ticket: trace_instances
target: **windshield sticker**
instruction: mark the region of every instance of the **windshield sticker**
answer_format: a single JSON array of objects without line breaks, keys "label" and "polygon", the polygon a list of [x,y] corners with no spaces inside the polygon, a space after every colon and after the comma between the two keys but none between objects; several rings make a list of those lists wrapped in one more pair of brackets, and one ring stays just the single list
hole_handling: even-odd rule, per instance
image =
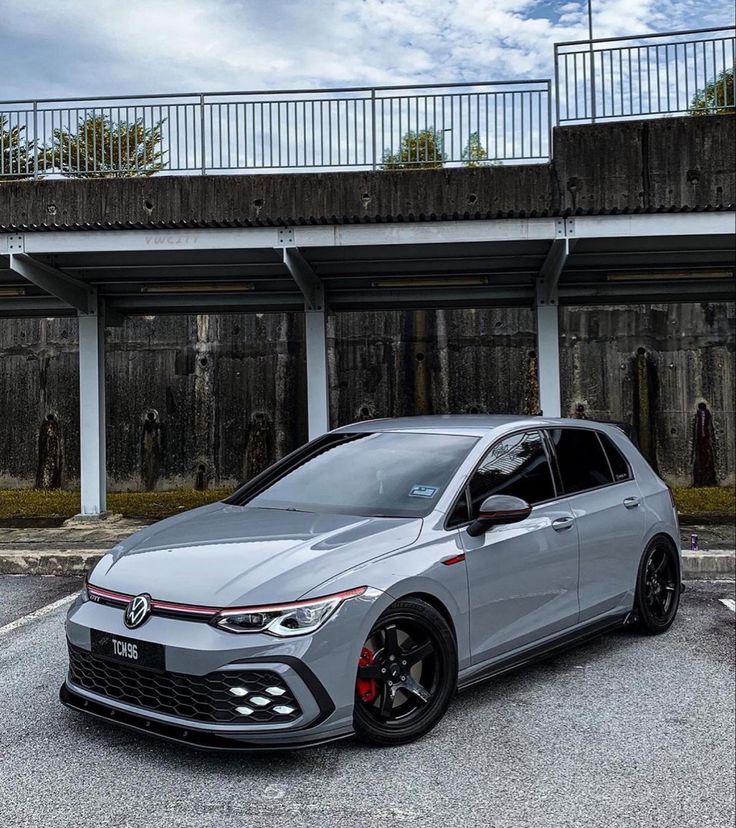
[{"label": "windshield sticker", "polygon": [[410,491],[408,496],[412,497],[431,498],[435,496],[439,488],[432,486],[418,485],[414,485]]}]

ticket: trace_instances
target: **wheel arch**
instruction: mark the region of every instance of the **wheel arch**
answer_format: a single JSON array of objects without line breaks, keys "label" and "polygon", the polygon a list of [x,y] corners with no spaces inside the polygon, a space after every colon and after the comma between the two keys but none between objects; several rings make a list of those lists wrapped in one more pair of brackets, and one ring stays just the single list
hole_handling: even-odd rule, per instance
[{"label": "wheel arch", "polygon": [[456,625],[449,608],[445,604],[438,596],[427,592],[418,591],[416,592],[410,592],[403,595],[398,600],[403,600],[409,598],[414,598],[419,599],[430,605],[441,615],[448,624],[453,634],[457,647],[458,639]]},{"label": "wheel arch", "polygon": [[680,542],[673,537],[673,534],[664,527],[658,527],[647,538],[641,555],[640,562],[643,560],[648,550],[653,543],[661,539],[669,543],[676,557],[678,569],[680,574],[680,579],[682,576],[682,559],[681,546]]},{"label": "wheel arch", "polygon": [[424,601],[435,609],[447,622],[452,632],[455,641],[460,669],[467,667],[470,662],[470,635],[467,599],[467,593],[460,597],[445,589],[435,581],[430,581],[426,579],[408,579],[407,581],[394,584],[389,591],[393,601],[413,597]]}]

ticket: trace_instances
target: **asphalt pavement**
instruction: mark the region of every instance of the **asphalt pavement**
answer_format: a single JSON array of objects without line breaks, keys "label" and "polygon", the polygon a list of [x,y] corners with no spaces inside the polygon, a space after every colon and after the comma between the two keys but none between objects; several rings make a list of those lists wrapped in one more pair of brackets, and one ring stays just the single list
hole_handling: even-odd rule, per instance
[{"label": "asphalt pavement", "polygon": [[674,628],[664,636],[652,638],[625,632],[611,634],[550,660],[488,683],[458,697],[438,729],[416,744],[391,750],[369,749],[347,742],[301,752],[281,754],[211,755],[142,737],[63,709],[56,698],[66,668],[62,606],[9,629],[26,613],[60,597],[40,578],[0,578],[0,749],[0,811],[3,823],[14,828],[108,826],[191,828],[249,828],[295,826],[489,826],[496,828],[658,827],[734,828],[735,723],[734,612],[718,599],[734,597],[734,582],[691,582]]},{"label": "asphalt pavement", "polygon": [[77,577],[63,577],[45,576],[33,577],[11,576],[0,576],[0,628],[7,624],[80,589],[81,579]]}]

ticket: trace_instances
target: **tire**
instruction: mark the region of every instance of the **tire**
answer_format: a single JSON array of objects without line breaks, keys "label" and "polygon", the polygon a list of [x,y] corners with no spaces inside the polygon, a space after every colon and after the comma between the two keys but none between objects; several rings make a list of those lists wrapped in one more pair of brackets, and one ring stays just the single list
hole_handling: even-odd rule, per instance
[{"label": "tire", "polygon": [[458,670],[457,647],[454,634],[445,618],[432,606],[419,598],[410,597],[396,601],[377,620],[363,648],[357,674],[354,716],[354,730],[358,740],[369,745],[391,746],[407,744],[423,736],[437,724],[444,714],[456,690]]},{"label": "tire", "polygon": [[664,633],[672,626],[678,610],[681,592],[681,577],[678,553],[669,539],[663,536],[658,536],[649,543],[642,557],[638,571],[635,604],[638,631],[648,635],[656,635]]}]

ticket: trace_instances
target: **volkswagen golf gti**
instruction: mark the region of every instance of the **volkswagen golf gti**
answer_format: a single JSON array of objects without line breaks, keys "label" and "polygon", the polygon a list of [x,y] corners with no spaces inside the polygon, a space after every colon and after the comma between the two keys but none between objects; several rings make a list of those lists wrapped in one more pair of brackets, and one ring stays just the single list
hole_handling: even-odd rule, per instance
[{"label": "volkswagen golf gti", "polygon": [[302,747],[351,736],[372,744],[397,746],[424,735],[440,720],[457,691],[607,630],[630,624],[649,634],[664,633],[674,621],[681,592],[678,522],[670,492],[619,428],[589,421],[491,416],[435,416],[371,421],[339,428],[303,446],[241,487],[228,499],[151,525],[111,549],[91,572],[66,621],[70,668],[59,695],[68,707],[157,736],[211,749],[270,749]]}]

